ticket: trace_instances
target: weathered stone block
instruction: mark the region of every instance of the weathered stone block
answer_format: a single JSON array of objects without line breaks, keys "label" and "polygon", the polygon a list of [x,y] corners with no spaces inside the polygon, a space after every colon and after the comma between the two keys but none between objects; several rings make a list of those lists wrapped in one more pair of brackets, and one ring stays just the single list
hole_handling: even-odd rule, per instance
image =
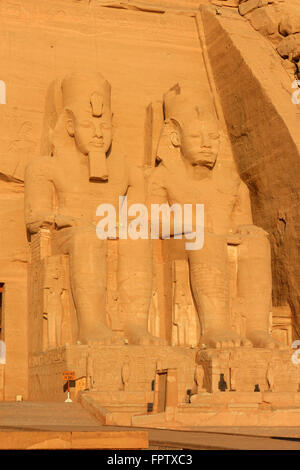
[{"label": "weathered stone block", "polygon": [[239,11],[242,16],[243,16],[248,13],[257,8],[259,8],[268,5],[268,0],[249,0],[245,2],[240,4],[239,7]]},{"label": "weathered stone block", "polygon": [[298,60],[300,57],[300,33],[296,33],[298,34],[291,35],[283,39],[280,43],[277,48],[278,53],[284,58],[288,58],[291,60]]},{"label": "weathered stone block", "polygon": [[257,9],[249,13],[247,17],[254,28],[262,34],[266,36],[274,34],[278,31],[278,23],[280,19],[280,15],[273,6],[265,6]]}]

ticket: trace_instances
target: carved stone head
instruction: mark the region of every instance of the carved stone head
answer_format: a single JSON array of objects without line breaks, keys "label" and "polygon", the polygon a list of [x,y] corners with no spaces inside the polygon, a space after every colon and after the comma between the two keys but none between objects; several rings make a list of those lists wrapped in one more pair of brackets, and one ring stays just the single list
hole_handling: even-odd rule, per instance
[{"label": "carved stone head", "polygon": [[217,119],[214,114],[211,105],[211,100],[206,99],[200,106],[192,102],[191,98],[187,98],[181,94],[180,88],[176,84],[164,97],[164,114],[169,127],[171,122],[171,128],[170,139],[173,146],[180,148],[182,156],[193,166],[198,165],[212,168],[216,161],[219,150],[220,140],[219,128]]},{"label": "carved stone head", "polygon": [[112,139],[112,118],[110,100],[110,84],[99,74],[85,74],[75,73],[65,77],[62,83],[63,106],[67,114],[66,121],[66,130],[71,137],[74,137],[77,148],[84,154],[88,154],[92,151],[100,151],[107,153],[111,145]]}]

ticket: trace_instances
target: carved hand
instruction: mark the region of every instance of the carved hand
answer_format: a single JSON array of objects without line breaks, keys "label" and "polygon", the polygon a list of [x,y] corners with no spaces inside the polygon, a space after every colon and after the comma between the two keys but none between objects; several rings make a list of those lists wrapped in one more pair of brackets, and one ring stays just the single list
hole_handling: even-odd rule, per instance
[{"label": "carved hand", "polygon": [[56,214],[55,217],[54,221],[55,223],[55,227],[59,229],[62,228],[67,227],[71,227],[78,226],[79,224],[79,219],[75,218],[71,216],[61,215],[63,214]]},{"label": "carved hand", "polygon": [[27,224],[28,230],[29,228],[30,233],[34,233],[38,232],[40,228],[49,228],[54,225],[54,214],[48,213],[40,213],[36,214],[35,219],[31,221]]}]

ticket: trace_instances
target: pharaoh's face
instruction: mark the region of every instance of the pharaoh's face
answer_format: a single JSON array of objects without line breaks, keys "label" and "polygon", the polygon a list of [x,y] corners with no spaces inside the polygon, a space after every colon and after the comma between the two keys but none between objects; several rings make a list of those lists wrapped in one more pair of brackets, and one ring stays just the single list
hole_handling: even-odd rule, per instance
[{"label": "pharaoh's face", "polygon": [[217,122],[213,119],[203,121],[199,119],[195,119],[187,123],[184,123],[181,127],[181,148],[183,156],[193,165],[201,165],[209,167],[213,167],[215,163],[219,151],[220,137]]},{"label": "pharaoh's face", "polygon": [[112,139],[112,128],[111,115],[107,116],[108,113],[105,113],[101,116],[97,117],[93,116],[91,112],[82,112],[74,110],[72,113],[72,119],[68,121],[68,133],[74,137],[76,145],[81,152],[86,155],[93,151],[98,151],[107,153],[111,145]]}]

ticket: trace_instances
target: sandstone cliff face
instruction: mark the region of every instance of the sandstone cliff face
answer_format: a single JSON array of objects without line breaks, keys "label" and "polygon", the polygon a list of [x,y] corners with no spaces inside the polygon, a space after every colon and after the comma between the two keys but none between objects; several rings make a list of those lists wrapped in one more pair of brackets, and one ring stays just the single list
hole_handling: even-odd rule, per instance
[{"label": "sandstone cliff face", "polygon": [[272,246],[273,290],[273,305],[284,305],[287,301],[293,309],[295,329],[299,331],[300,294],[298,252],[299,254],[299,210],[300,132],[299,105],[292,103],[292,77],[287,74],[272,44],[258,36],[245,21],[232,11],[218,17],[208,12],[203,12],[203,20],[210,58],[217,87],[240,175],[250,189],[254,222],[269,232]]}]

